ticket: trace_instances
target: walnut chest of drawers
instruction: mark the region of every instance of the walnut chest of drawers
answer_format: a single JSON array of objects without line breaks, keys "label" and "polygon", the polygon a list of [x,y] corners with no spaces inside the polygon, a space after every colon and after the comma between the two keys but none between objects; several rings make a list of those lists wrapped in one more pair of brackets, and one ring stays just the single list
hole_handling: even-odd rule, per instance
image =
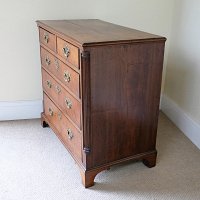
[{"label": "walnut chest of drawers", "polygon": [[93,185],[95,176],[100,172],[107,169],[113,165],[130,160],[141,160],[146,166],[151,167],[155,166],[157,153],[156,148],[156,140],[159,106],[163,61],[165,38],[147,33],[101,21],[99,20],[89,19],[91,20],[52,20],[38,21],[42,71],[43,94],[44,100],[44,110],[41,116],[41,120],[43,127],[50,126],[63,144],[75,160],[80,169],[82,180],[85,187],[89,187]]}]

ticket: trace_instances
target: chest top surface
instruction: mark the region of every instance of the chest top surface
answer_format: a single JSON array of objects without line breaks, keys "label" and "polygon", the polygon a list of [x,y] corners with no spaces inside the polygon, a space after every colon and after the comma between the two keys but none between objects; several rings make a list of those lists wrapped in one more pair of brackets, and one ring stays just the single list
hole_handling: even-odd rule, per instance
[{"label": "chest top surface", "polygon": [[85,46],[93,44],[102,44],[109,42],[113,43],[126,42],[148,41],[161,40],[165,40],[165,38],[157,35],[155,35],[137,30],[125,27],[107,22],[96,19],[77,19],[75,20],[43,20],[37,21],[38,25],[38,26],[42,26],[48,28],[49,28],[57,33],[63,34],[83,46]]}]

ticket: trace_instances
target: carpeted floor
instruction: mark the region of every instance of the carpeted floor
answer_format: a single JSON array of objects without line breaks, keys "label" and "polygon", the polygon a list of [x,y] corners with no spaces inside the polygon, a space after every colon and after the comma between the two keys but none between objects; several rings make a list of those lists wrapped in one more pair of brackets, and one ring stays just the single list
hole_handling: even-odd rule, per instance
[{"label": "carpeted floor", "polygon": [[175,200],[200,200],[200,152],[161,112],[159,121],[158,138],[157,142],[158,158],[156,167],[150,169],[146,167],[140,162],[130,163],[113,167],[108,171],[103,172],[97,175],[95,186],[87,190],[82,186],[78,168],[70,156],[53,133],[49,128],[43,129],[40,125],[40,120],[28,120],[4,122],[0,122],[0,200],[83,200],[99,200],[103,199],[108,200],[125,200],[129,199],[146,200],[166,200],[170,199]]}]

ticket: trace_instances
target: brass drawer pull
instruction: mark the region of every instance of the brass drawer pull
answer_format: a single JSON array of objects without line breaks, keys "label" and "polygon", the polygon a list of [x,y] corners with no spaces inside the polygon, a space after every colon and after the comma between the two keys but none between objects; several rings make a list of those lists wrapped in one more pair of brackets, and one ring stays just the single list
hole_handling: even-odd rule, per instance
[{"label": "brass drawer pull", "polygon": [[70,48],[66,45],[67,46],[63,47],[63,50],[64,56],[68,58],[70,53]]},{"label": "brass drawer pull", "polygon": [[64,74],[64,80],[69,83],[71,79],[71,74],[67,71],[65,71]]},{"label": "brass drawer pull", "polygon": [[62,118],[62,114],[59,110],[58,115],[58,119],[61,120]]},{"label": "brass drawer pull", "polygon": [[70,109],[72,108],[72,103],[70,99],[66,98],[65,101],[67,108]]},{"label": "brass drawer pull", "polygon": [[53,111],[50,107],[49,109],[49,115],[52,116],[53,116]]},{"label": "brass drawer pull", "polygon": [[49,37],[48,33],[44,33],[44,38],[43,36],[45,43],[47,43],[49,42]]},{"label": "brass drawer pull", "polygon": [[73,138],[73,134],[71,130],[72,129],[67,129],[67,134],[69,139],[71,140]]},{"label": "brass drawer pull", "polygon": [[58,59],[55,59],[55,67],[57,71],[59,68],[59,63]]},{"label": "brass drawer pull", "polygon": [[48,67],[51,63],[51,61],[47,55],[45,58],[45,62]]},{"label": "brass drawer pull", "polygon": [[59,86],[55,86],[55,87],[57,94],[60,94],[61,90]]},{"label": "brass drawer pull", "polygon": [[51,81],[47,80],[47,84],[48,88],[52,89],[50,88],[52,88],[52,84]]}]

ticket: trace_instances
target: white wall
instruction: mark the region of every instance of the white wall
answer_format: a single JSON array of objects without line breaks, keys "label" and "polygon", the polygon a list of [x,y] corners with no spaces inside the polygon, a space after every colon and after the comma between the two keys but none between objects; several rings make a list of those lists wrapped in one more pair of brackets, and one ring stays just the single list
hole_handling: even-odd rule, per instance
[{"label": "white wall", "polygon": [[[38,32],[35,21],[39,19],[47,19],[82,18],[94,18],[94,5],[91,0],[80,1],[76,0],[71,1],[67,0],[18,0],[20,1],[12,0],[5,1],[1,0],[0,3],[0,65],[1,74],[0,72],[0,101],[33,100],[37,100],[42,98],[40,67],[39,54]],[[86,8],[90,5],[89,9]]]},{"label": "white wall", "polygon": [[200,0],[175,0],[174,12],[169,53],[166,75],[165,89],[164,90],[163,109],[166,113],[187,136],[200,148],[200,20]]},{"label": "white wall", "polygon": [[42,99],[41,78],[40,70],[39,51],[38,34],[35,21],[39,19],[59,19],[82,18],[97,18],[123,25],[166,36],[168,40],[167,44],[169,44],[169,39],[170,27],[172,16],[173,0],[150,0],[125,0],[121,1],[113,0],[100,0],[102,1],[94,0],[50,0],[22,0],[18,1],[14,0],[5,1],[1,0],[0,3],[0,55],[0,102],[16,101],[37,100]]},{"label": "white wall", "polygon": [[179,106],[189,115],[200,124],[200,25],[199,21],[200,17],[200,1],[196,0],[176,0],[174,16],[169,54],[168,64],[167,69],[165,90],[165,94],[175,102]]},{"label": "white wall", "polygon": [[174,4],[174,0],[150,0],[152,1],[144,0],[127,0],[123,1],[113,0],[102,0],[97,2],[98,6],[97,13],[98,17],[104,20],[119,24],[125,26],[130,27],[144,31],[157,34],[166,37],[167,39],[165,50],[165,55],[163,72],[162,87],[162,92],[164,87],[165,77],[166,68],[169,49],[171,28],[173,13]]}]

